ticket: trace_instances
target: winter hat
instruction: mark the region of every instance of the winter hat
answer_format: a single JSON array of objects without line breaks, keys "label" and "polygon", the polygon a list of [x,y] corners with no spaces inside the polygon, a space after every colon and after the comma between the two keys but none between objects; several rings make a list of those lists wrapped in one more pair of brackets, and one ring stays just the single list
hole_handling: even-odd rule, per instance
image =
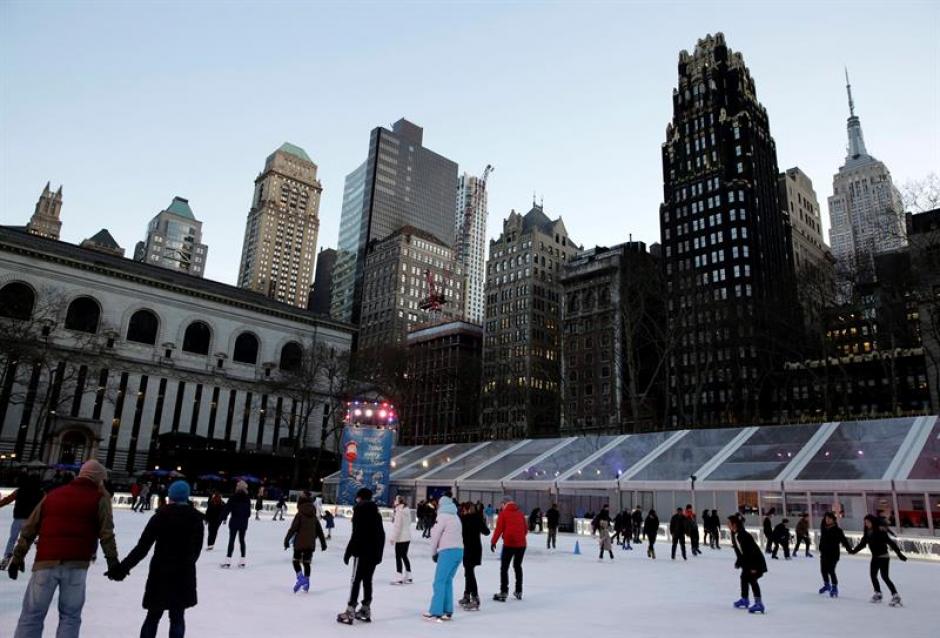
[{"label": "winter hat", "polygon": [[513,501],[512,497],[507,494],[502,497],[501,501],[503,504],[507,504]]},{"label": "winter hat", "polygon": [[183,480],[177,480],[170,485],[168,491],[168,496],[169,500],[175,503],[185,503],[189,500],[191,492],[190,484]]},{"label": "winter hat", "polygon": [[439,506],[439,512],[443,514],[448,514],[457,515],[457,509],[452,499],[446,498],[441,499]]},{"label": "winter hat", "polygon": [[108,471],[99,461],[93,459],[85,462],[81,467],[79,473],[79,478],[84,478],[89,479],[98,484],[102,484],[107,479]]},{"label": "winter hat", "polygon": [[356,498],[365,501],[371,500],[373,495],[372,491],[367,488],[361,488],[356,494]]},{"label": "winter hat", "polygon": [[248,489],[248,486],[246,482],[240,479],[236,484],[235,491],[238,492],[242,492],[247,493]]}]

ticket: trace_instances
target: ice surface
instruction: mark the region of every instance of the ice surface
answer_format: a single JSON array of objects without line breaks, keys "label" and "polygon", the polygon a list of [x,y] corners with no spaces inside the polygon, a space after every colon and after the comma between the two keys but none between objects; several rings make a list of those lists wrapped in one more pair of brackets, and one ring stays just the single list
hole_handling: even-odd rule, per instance
[{"label": "ice surface", "polygon": [[[409,586],[391,586],[395,560],[390,548],[376,575],[372,625],[341,626],[334,619],[346,604],[350,572],[341,562],[349,525],[339,518],[327,553],[315,552],[310,594],[292,593],[294,579],[289,552],[283,550],[283,538],[290,521],[274,522],[268,519],[248,524],[248,568],[219,569],[228,532],[220,530],[221,549],[203,553],[198,565],[199,605],[186,613],[187,637],[280,637],[364,635],[388,638],[419,638],[443,634],[460,638],[540,636],[574,638],[605,636],[686,636],[698,638],[757,635],[763,638],[802,636],[900,637],[936,636],[940,621],[937,587],[940,582],[940,563],[891,561],[891,574],[906,604],[902,610],[871,604],[867,558],[843,558],[839,565],[841,598],[834,600],[816,595],[820,582],[817,559],[768,561],[771,571],[761,581],[768,615],[754,617],[730,607],[738,597],[738,572],[733,569],[732,549],[704,550],[704,555],[686,562],[668,560],[668,544],[657,542],[658,560],[647,560],[644,550],[616,551],[616,561],[598,563],[596,542],[579,536],[582,555],[573,555],[574,536],[562,535],[553,554],[544,549],[544,535],[530,535],[530,548],[525,558],[525,600],[497,603],[490,600],[498,584],[498,561],[486,548],[483,565],[478,570],[483,610],[473,613],[457,612],[453,623],[438,625],[428,624],[419,617],[429,603],[434,565],[429,558],[428,541],[415,537],[411,553],[416,582]],[[90,638],[135,637],[145,614],[140,605],[149,561],[144,560],[122,584],[105,579],[103,560],[90,568],[82,635]],[[0,637],[12,637],[29,571],[14,582],[0,574]],[[135,544],[148,516],[121,510],[115,512],[117,543],[122,556]],[[13,507],[0,509],[0,543],[5,543]],[[43,636],[54,637],[57,620],[54,600]],[[462,569],[454,582],[458,598],[463,588]],[[166,618],[158,635],[167,635]]]}]

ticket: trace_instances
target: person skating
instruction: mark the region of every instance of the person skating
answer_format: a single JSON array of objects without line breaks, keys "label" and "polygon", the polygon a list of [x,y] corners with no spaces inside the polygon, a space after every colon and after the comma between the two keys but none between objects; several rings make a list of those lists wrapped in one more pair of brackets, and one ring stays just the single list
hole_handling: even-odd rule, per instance
[{"label": "person skating", "polygon": [[150,563],[142,604],[147,613],[140,632],[140,638],[155,638],[164,611],[168,612],[170,625],[168,634],[173,638],[182,638],[185,633],[185,609],[193,607],[197,604],[196,563],[201,552],[203,540],[203,515],[190,504],[190,486],[186,481],[178,480],[170,485],[168,491],[168,506],[159,509],[149,520],[137,544],[117,567],[108,571],[107,576],[113,580],[120,581],[154,548],[153,556]]},{"label": "person skating", "polygon": [[220,565],[224,568],[230,568],[236,537],[239,543],[240,555],[239,567],[246,567],[246,545],[245,538],[249,519],[251,518],[251,505],[246,482],[240,480],[236,485],[235,493],[228,499],[223,510],[222,521],[228,521],[229,535],[226,560]]},{"label": "person skating", "polygon": [[482,562],[482,536],[490,536],[490,531],[482,507],[476,507],[469,503],[465,503],[461,509],[460,516],[464,547],[463,562],[465,581],[464,595],[459,602],[462,608],[468,611],[477,611],[480,607],[479,593],[475,570]]},{"label": "person skating", "polygon": [[141,489],[141,485],[137,480],[130,486],[131,502],[131,511],[136,511],[138,504],[138,500]]},{"label": "person skating", "polygon": [[453,580],[462,561],[464,553],[462,528],[456,505],[451,497],[445,496],[439,500],[438,515],[431,536],[430,547],[432,558],[436,565],[432,598],[429,608],[424,617],[431,621],[451,620],[454,611]]},{"label": "person skating", "polygon": [[631,540],[632,540],[634,533],[633,526],[632,513],[628,510],[624,510],[622,523],[623,528],[621,548],[625,550],[632,550]]},{"label": "person skating", "polygon": [[823,587],[819,589],[819,594],[829,593],[830,597],[835,598],[839,596],[838,579],[836,573],[837,564],[840,558],[840,547],[844,547],[847,551],[851,552],[852,548],[842,529],[837,522],[836,515],[832,512],[828,512],[824,515],[820,533],[819,543],[820,567],[823,580]]},{"label": "person skating", "polygon": [[610,514],[609,505],[605,504],[597,514],[592,519],[591,528],[592,526],[592,535],[597,534],[599,527],[600,520],[606,520],[609,524],[612,520]]},{"label": "person skating", "polygon": [[812,557],[810,550],[811,548],[809,530],[809,520],[808,513],[803,512],[795,528],[796,542],[793,552],[794,557],[798,555],[799,550],[801,543],[805,543],[805,557]]},{"label": "person skating", "polygon": [[42,484],[38,475],[22,472],[18,478],[16,490],[0,500],[0,508],[13,503],[13,519],[11,523],[9,535],[3,556],[0,560],[0,570],[6,570],[8,566],[21,530],[23,526],[43,497]]},{"label": "person skating", "polygon": [[785,560],[790,560],[789,541],[790,543],[790,531],[787,526],[789,522],[785,517],[773,530],[772,535],[774,543],[771,558],[778,561],[778,549],[783,548]]},{"label": "person skating", "polygon": [[537,507],[531,511],[529,518],[529,531],[535,533],[542,533],[543,529],[542,516],[541,508]]},{"label": "person skating", "polygon": [[[278,499],[275,506],[275,512],[272,520],[276,521],[279,520],[284,521],[284,514],[286,510],[286,498],[282,493]],[[314,515],[315,513],[315,507],[314,509]]]},{"label": "person skating", "polygon": [[546,513],[547,539],[547,549],[555,549],[557,541],[557,534],[560,521],[560,513],[556,504],[553,503]]},{"label": "person skating", "polygon": [[264,491],[262,487],[259,487],[256,497],[255,506],[255,520],[260,520],[260,514],[264,506],[263,501],[263,497]]},{"label": "person skating", "polygon": [[404,496],[396,496],[391,537],[388,542],[394,546],[396,565],[396,579],[392,581],[392,585],[412,584],[411,565],[408,555],[411,539],[411,518],[410,511],[406,505]]},{"label": "person skating", "polygon": [[766,544],[765,553],[770,554],[773,548],[773,533],[774,527],[772,521],[772,517],[775,513],[775,509],[771,508],[767,513],[762,523],[762,527]]},{"label": "person skating", "polygon": [[[385,536],[382,518],[376,505],[372,499],[372,492],[367,488],[362,488],[357,493],[352,519],[352,533],[344,554],[344,564],[348,565],[353,558],[353,574],[350,595],[346,610],[337,617],[338,622],[351,625],[354,621],[371,622],[371,608],[373,589],[373,577],[376,567],[381,563],[385,544]],[[356,607],[359,601],[360,587],[363,594],[361,605],[357,611]]]},{"label": "person skating", "polygon": [[217,538],[218,530],[221,524],[225,505],[220,493],[218,491],[214,491],[208,500],[204,516],[208,530],[206,551],[212,551]]},{"label": "person skating", "polygon": [[605,551],[609,554],[611,561],[614,557],[612,550],[612,541],[610,533],[610,521],[601,519],[598,524],[598,539],[600,552],[599,553],[599,560],[603,561]]},{"label": "person skating", "polygon": [[716,509],[712,509],[709,521],[710,533],[710,547],[716,549],[720,549],[720,525],[721,523],[719,515]]},{"label": "person skating", "polygon": [[522,598],[523,576],[522,563],[526,549],[526,539],[527,529],[525,517],[511,497],[503,496],[503,507],[498,516],[495,530],[491,542],[491,551],[495,552],[496,546],[501,537],[504,540],[500,558],[500,592],[494,595],[494,601],[504,602],[508,599],[509,565],[513,565],[515,584],[514,594],[517,600]]},{"label": "person skating", "polygon": [[313,503],[309,498],[301,497],[298,501],[297,512],[284,539],[284,549],[289,550],[293,541],[293,555],[292,564],[296,579],[293,588],[295,594],[301,589],[305,592],[309,591],[310,584],[311,564],[317,539],[320,543],[321,551],[326,551],[327,547],[323,530],[316,513],[316,509]]},{"label": "person skating", "polygon": [[140,491],[138,503],[139,507],[137,511],[141,513],[151,510],[152,492],[151,483],[148,482],[143,484]]},{"label": "person skating", "polygon": [[889,606],[895,607],[902,606],[901,599],[894,584],[889,578],[890,556],[889,549],[894,551],[898,558],[902,561],[907,561],[906,557],[901,551],[897,544],[876,516],[869,514],[864,518],[864,531],[860,542],[853,548],[848,550],[850,554],[856,554],[868,546],[871,555],[870,570],[870,578],[875,592],[870,602],[879,603],[883,599],[878,579],[879,574],[893,596]]},{"label": "person skating", "polygon": [[59,623],[56,634],[60,638],[78,638],[86,587],[87,570],[95,551],[96,544],[100,542],[109,570],[119,565],[114,532],[111,497],[104,487],[108,470],[96,460],[89,460],[82,465],[78,477],[67,484],[50,491],[33,510],[21,528],[7,571],[10,578],[15,580],[20,572],[25,571],[25,559],[31,545],[39,537],[32,574],[24,595],[22,609],[13,638],[41,638],[44,621],[54,594],[58,590]]},{"label": "person skating", "polygon": [[683,560],[687,560],[685,541],[685,536],[687,529],[687,520],[680,506],[671,518],[669,527],[672,540],[672,547],[671,554],[672,560],[676,560],[676,553],[677,545],[681,546],[681,553]]},{"label": "person skating", "polygon": [[427,502],[425,505],[423,520],[423,525],[422,538],[430,538],[432,529],[436,519],[436,508],[434,502]]},{"label": "person skating", "polygon": [[648,514],[643,523],[643,533],[648,541],[647,556],[652,559],[656,559],[655,550],[655,543],[659,533],[660,522],[654,509],[650,509]]},{"label": "person skating", "polygon": [[332,531],[335,526],[335,522],[333,513],[329,509],[324,509],[322,516],[325,526],[327,535],[327,539],[330,540],[331,538]]},{"label": "person skating", "polygon": [[[766,561],[760,547],[751,535],[745,528],[743,519],[738,513],[728,517],[728,527],[730,532],[732,544],[736,557],[735,567],[741,570],[740,580],[741,598],[733,604],[735,608],[748,609],[749,613],[765,613],[760,587],[758,581],[767,571]],[[749,590],[754,594],[754,604],[750,605],[749,596]]]},{"label": "person skating", "polygon": [[701,553],[699,546],[699,529],[696,514],[691,504],[687,504],[684,514],[685,514],[687,521],[687,530],[686,530],[690,540],[690,549],[693,556],[700,555]]},{"label": "person skating", "polygon": [[644,519],[640,506],[636,506],[632,514],[632,521],[634,533],[634,537],[633,540],[635,544],[640,544],[643,527]]}]

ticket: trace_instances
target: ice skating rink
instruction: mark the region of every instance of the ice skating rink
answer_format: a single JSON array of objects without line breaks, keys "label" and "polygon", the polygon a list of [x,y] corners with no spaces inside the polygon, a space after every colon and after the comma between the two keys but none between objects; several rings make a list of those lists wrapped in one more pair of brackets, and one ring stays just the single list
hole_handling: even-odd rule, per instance
[{"label": "ice skating rink", "polygon": [[[347,600],[350,571],[341,561],[349,530],[347,521],[339,519],[327,553],[315,552],[309,594],[294,594],[291,554],[282,547],[289,520],[273,522],[268,518],[250,523],[248,530],[248,567],[223,570],[218,565],[224,556],[228,530],[223,526],[215,551],[203,552],[198,565],[199,605],[186,613],[187,636],[236,638],[365,635],[387,638],[422,638],[436,634],[467,637],[532,636],[575,638],[601,636],[687,636],[696,638],[758,635],[763,638],[807,636],[910,638],[936,636],[940,630],[940,563],[891,560],[891,575],[905,602],[901,609],[869,603],[868,557],[844,557],[839,566],[841,598],[834,600],[816,594],[820,584],[817,559],[767,561],[771,571],[761,580],[767,616],[752,616],[730,606],[738,597],[738,575],[730,546],[718,551],[703,549],[704,555],[686,562],[669,560],[669,547],[660,541],[657,561],[647,560],[644,550],[615,551],[616,560],[599,563],[595,541],[580,537],[582,555],[573,555],[575,536],[561,535],[555,552],[544,549],[545,535],[530,535],[525,562],[525,600],[497,603],[490,600],[498,585],[498,557],[484,547],[484,564],[477,570],[482,602],[481,612],[467,613],[457,609],[453,623],[430,624],[420,618],[430,599],[433,569],[426,539],[414,538],[411,552],[415,582],[409,586],[391,586],[395,559],[389,547],[376,574],[372,625],[343,626],[334,622]],[[91,638],[137,637],[144,614],[141,601],[149,557],[121,584],[105,579],[103,559],[90,568],[81,635]],[[0,573],[0,638],[12,637],[29,575],[28,571],[15,581]],[[115,512],[117,543],[122,558],[135,544],[148,516],[121,510]],[[6,542],[13,507],[0,509],[0,542]],[[54,600],[43,636],[54,637],[57,618]],[[454,582],[457,598],[462,592],[462,568]],[[158,635],[166,635],[168,624],[165,616]],[[29,571],[35,551],[31,551],[27,565]]]}]

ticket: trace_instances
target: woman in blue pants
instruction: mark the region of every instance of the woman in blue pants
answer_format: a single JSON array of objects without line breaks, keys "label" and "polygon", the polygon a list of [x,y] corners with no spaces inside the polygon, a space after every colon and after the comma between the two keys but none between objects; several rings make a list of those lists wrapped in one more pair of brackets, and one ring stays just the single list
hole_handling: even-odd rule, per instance
[{"label": "woman in blue pants", "polygon": [[453,580],[462,562],[463,554],[463,546],[462,529],[455,502],[448,496],[443,496],[440,501],[436,523],[431,532],[431,546],[432,558],[437,563],[433,587],[433,593],[430,608],[423,616],[434,623],[452,619],[454,607]]}]

